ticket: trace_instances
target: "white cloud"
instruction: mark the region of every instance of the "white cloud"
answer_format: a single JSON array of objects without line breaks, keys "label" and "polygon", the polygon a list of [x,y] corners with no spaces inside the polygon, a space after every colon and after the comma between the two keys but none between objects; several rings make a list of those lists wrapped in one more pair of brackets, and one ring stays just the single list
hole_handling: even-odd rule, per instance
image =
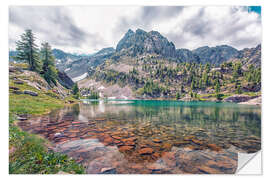
[{"label": "white cloud", "polygon": [[247,47],[253,47],[261,42],[261,19],[259,15],[253,12],[248,12],[246,7],[231,7],[227,6],[205,7],[194,6],[180,7],[151,7],[129,6],[81,6],[31,7],[10,6],[10,13],[9,34],[10,44],[10,48],[15,48],[15,40],[19,40],[19,35],[23,33],[24,29],[31,28],[38,38],[38,44],[42,41],[47,41],[51,44],[53,48],[58,48],[71,52],[92,53],[102,48],[111,46],[116,47],[117,43],[129,28],[134,30],[140,28],[147,31],[154,30],[158,31],[175,44],[177,48],[185,48],[192,49],[206,45],[211,46],[227,44],[239,49]]}]

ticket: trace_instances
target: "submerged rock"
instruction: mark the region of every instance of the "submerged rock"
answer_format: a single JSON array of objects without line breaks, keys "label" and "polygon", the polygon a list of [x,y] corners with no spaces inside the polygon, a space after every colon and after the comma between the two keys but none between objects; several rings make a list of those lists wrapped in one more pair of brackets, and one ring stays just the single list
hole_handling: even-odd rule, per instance
[{"label": "submerged rock", "polygon": [[116,168],[102,168],[100,174],[116,174],[117,173]]},{"label": "submerged rock", "polygon": [[203,173],[206,174],[222,174],[222,172],[217,170],[216,169],[201,165],[201,166],[198,167],[198,170]]},{"label": "submerged rock", "polygon": [[178,147],[181,146],[190,144],[190,141],[184,141],[180,140],[182,141],[178,141],[173,144],[173,145]]},{"label": "submerged rock", "polygon": [[63,136],[62,133],[56,133],[55,132],[54,137],[62,137]]},{"label": "submerged rock", "polygon": [[196,139],[192,139],[191,141],[196,144],[201,145],[205,144],[201,141]]},{"label": "submerged rock", "polygon": [[131,146],[121,146],[119,149],[120,152],[126,152],[131,150],[135,147]]},{"label": "submerged rock", "polygon": [[153,139],[153,142],[156,143],[161,143],[163,141],[159,139]]},{"label": "submerged rock", "polygon": [[216,151],[220,151],[221,149],[222,148],[214,144],[207,144],[207,148],[208,146],[211,150]]},{"label": "submerged rock", "polygon": [[153,153],[155,151],[151,148],[143,148],[139,150],[139,154],[142,155],[149,155]]}]

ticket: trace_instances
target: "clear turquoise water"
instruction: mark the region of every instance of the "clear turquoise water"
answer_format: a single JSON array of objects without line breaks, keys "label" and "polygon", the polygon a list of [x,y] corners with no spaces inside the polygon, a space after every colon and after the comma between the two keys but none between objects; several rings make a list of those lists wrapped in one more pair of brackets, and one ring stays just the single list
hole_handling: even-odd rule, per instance
[{"label": "clear turquoise water", "polygon": [[[205,173],[234,173],[237,167],[237,152],[252,153],[259,151],[261,147],[261,108],[258,106],[240,105],[232,103],[198,102],[165,101],[149,100],[121,100],[99,101],[84,100],[82,103],[55,111],[46,116],[35,118],[19,123],[20,126],[25,130],[42,135],[54,143],[57,151],[68,154],[86,167],[88,173],[99,173],[108,167],[112,168],[108,173]],[[143,151],[148,148],[146,153]]]},{"label": "clear turquoise water", "polygon": [[[133,125],[142,126],[146,123],[149,123],[151,129],[155,129],[163,126],[175,128],[173,132],[167,132],[170,134],[183,134],[183,126],[190,129],[202,128],[207,131],[218,141],[218,137],[214,137],[215,134],[219,136],[230,137],[236,139],[240,139],[246,136],[255,136],[260,138],[261,130],[261,110],[259,106],[241,105],[233,103],[200,102],[163,101],[155,100],[131,100],[127,101],[123,100],[115,100],[106,102],[93,101],[85,101],[82,106],[89,108],[89,110],[96,112],[95,115],[97,117],[116,118],[120,121],[126,124],[132,123]],[[236,133],[233,136],[232,133]]]}]

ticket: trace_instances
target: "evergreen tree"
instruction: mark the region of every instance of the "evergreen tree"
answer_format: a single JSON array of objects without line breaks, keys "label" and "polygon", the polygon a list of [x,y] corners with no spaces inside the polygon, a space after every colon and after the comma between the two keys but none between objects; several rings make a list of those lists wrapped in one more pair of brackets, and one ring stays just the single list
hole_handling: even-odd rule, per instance
[{"label": "evergreen tree", "polygon": [[181,93],[184,93],[184,87],[185,86],[181,85],[180,90]]},{"label": "evergreen tree", "polygon": [[240,85],[237,85],[236,92],[237,94],[241,94],[241,89]]},{"label": "evergreen tree", "polygon": [[208,74],[207,72],[204,72],[202,79],[205,86],[208,86],[209,85],[209,81]]},{"label": "evergreen tree", "polygon": [[79,92],[78,84],[76,83],[75,83],[72,88],[72,94],[76,96],[78,96]]},{"label": "evergreen tree", "polygon": [[49,43],[45,42],[46,43],[42,43],[41,52],[40,50],[41,55],[42,63],[43,61],[42,71],[44,78],[49,84],[54,83],[56,86],[57,71],[55,67],[55,60],[51,50],[51,45],[50,47]]},{"label": "evergreen tree", "polygon": [[176,99],[177,101],[180,97],[180,95],[178,91],[176,94]]},{"label": "evergreen tree", "polygon": [[208,62],[205,66],[205,70],[207,74],[208,73],[210,72],[210,64]]},{"label": "evergreen tree", "polygon": [[219,80],[216,80],[216,84],[215,82],[216,86],[215,84],[215,91],[217,95],[220,91],[220,85]]},{"label": "evergreen tree", "polygon": [[204,80],[200,79],[199,82],[199,89],[202,89],[203,88],[202,81]]},{"label": "evergreen tree", "polygon": [[191,90],[189,93],[191,98],[193,98],[193,92]]},{"label": "evergreen tree", "polygon": [[195,83],[193,78],[191,85],[191,90],[194,90],[195,88]]},{"label": "evergreen tree", "polygon": [[218,79],[217,78],[215,85],[216,98],[219,100],[221,99],[220,90],[220,83]]},{"label": "evergreen tree", "polygon": [[29,69],[32,71],[39,71],[40,69],[40,64],[39,59],[38,48],[36,44],[35,43],[35,39],[36,39],[34,35],[30,29],[28,29],[20,36],[21,38],[21,40],[17,41],[16,44],[16,49],[18,52],[17,56],[16,57],[17,60],[26,61],[29,65]]},{"label": "evergreen tree", "polygon": [[241,74],[242,76],[242,69],[241,71],[242,64],[239,62],[238,62],[234,64],[233,67],[233,76],[234,80],[240,76]]}]

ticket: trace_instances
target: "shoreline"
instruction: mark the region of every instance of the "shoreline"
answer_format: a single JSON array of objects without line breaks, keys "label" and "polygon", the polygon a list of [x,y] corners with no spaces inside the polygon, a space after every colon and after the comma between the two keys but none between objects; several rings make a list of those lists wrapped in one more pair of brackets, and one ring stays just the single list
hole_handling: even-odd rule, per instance
[{"label": "shoreline", "polygon": [[260,106],[261,104],[261,100],[259,100],[259,98],[261,99],[261,96],[259,96],[246,101],[240,102],[234,101],[236,102],[231,101],[217,100],[208,100],[206,99],[202,100],[194,99],[188,100],[184,100],[178,99],[180,100],[172,99],[78,99],[81,101],[87,100],[88,101],[166,101],[183,102],[203,102],[224,103],[230,103],[242,105],[253,105]]}]

